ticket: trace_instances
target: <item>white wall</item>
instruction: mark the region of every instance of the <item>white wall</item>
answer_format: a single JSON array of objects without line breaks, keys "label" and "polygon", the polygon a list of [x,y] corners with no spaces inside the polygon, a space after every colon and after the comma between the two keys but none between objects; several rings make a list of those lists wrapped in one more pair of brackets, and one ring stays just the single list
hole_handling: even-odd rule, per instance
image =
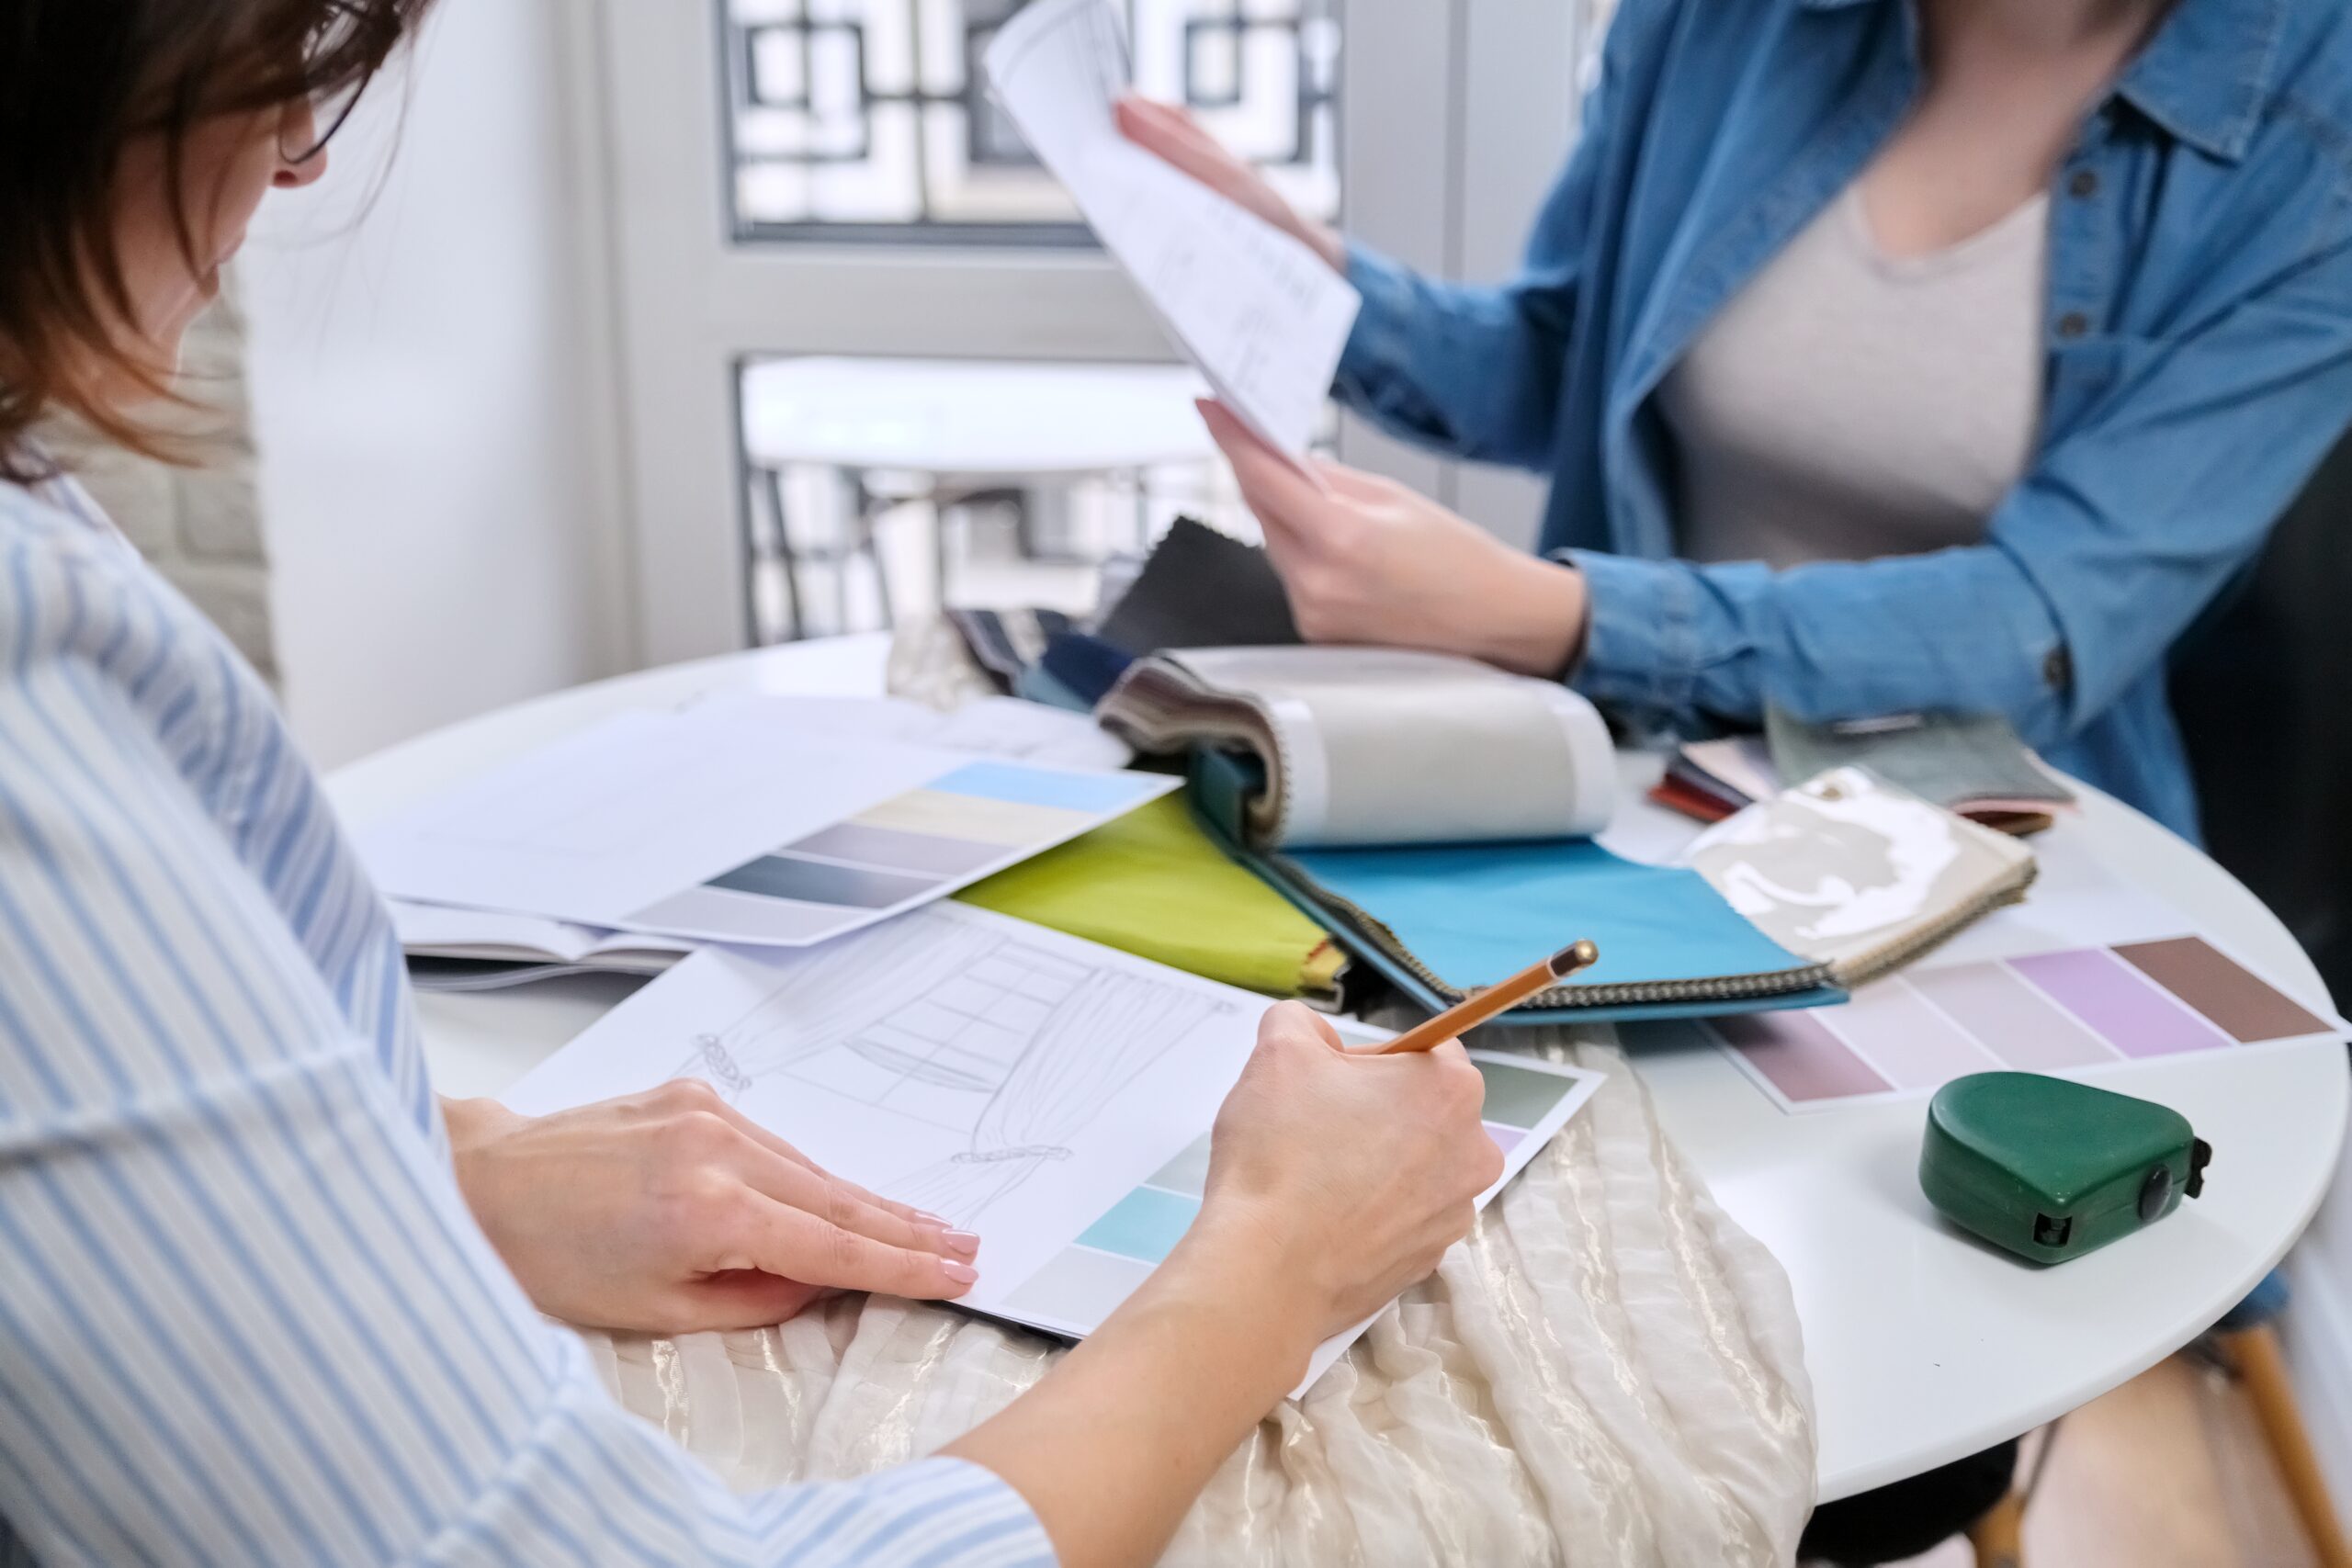
[{"label": "white wall", "polygon": [[243,264],[264,513],[275,570],[274,600],[288,705],[297,731],[318,761],[329,766],[447,721],[612,671],[630,648],[617,581],[618,516],[595,232],[588,207],[597,160],[578,153],[588,118],[567,91],[574,28],[564,0],[445,0],[399,80],[380,84],[333,148],[331,175],[312,190],[273,197]]}]

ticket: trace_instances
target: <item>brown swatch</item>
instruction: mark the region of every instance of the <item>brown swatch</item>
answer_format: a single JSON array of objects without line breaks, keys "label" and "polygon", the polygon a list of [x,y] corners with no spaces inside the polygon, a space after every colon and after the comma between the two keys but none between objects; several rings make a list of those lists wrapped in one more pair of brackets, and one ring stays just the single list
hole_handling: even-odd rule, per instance
[{"label": "brown swatch", "polygon": [[2248,1043],[2330,1032],[2330,1026],[2199,938],[2185,938],[2118,946],[2112,951],[2240,1042]]}]

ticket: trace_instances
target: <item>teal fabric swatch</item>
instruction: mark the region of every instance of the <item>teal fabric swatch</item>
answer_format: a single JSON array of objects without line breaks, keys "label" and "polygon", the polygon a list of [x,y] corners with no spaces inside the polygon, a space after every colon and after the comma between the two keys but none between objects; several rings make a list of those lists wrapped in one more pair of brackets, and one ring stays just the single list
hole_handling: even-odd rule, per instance
[{"label": "teal fabric swatch", "polygon": [[1762,934],[1695,871],[1631,863],[1586,840],[1494,844],[1413,846],[1292,852],[1278,857],[1327,897],[1353,906],[1391,931],[1399,946],[1457,991],[1490,986],[1576,940],[1589,938],[1600,946],[1600,963],[1574,979],[1574,987],[1690,980],[1785,972],[1812,966]]}]

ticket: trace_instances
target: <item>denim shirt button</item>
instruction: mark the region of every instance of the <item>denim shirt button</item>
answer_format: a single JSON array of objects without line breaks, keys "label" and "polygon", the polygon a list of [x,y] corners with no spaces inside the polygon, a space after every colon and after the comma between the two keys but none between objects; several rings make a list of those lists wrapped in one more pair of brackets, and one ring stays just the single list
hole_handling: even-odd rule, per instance
[{"label": "denim shirt button", "polygon": [[2054,692],[2064,693],[2071,687],[2073,677],[2071,657],[2067,649],[2063,645],[2051,650],[2044,660],[2041,672],[2046,684]]},{"label": "denim shirt button", "polygon": [[2084,337],[2090,329],[2090,319],[2081,310],[2067,311],[2058,321],[2056,327],[2057,334],[2063,339],[2071,341]]},{"label": "denim shirt button", "polygon": [[2071,175],[2067,187],[2071,195],[2078,198],[2088,198],[2096,195],[2100,186],[2099,176],[2095,171],[2088,169],[2079,169]]}]

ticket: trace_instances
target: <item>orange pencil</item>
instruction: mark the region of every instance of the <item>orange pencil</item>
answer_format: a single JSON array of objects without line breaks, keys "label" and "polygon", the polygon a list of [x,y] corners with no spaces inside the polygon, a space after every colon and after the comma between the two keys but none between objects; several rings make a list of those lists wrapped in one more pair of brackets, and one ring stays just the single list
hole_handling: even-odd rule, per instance
[{"label": "orange pencil", "polygon": [[1596,943],[1589,940],[1578,942],[1493,987],[1485,989],[1383,1045],[1371,1054],[1396,1054],[1427,1051],[1521,1005],[1529,998],[1595,964],[1600,956]]}]

